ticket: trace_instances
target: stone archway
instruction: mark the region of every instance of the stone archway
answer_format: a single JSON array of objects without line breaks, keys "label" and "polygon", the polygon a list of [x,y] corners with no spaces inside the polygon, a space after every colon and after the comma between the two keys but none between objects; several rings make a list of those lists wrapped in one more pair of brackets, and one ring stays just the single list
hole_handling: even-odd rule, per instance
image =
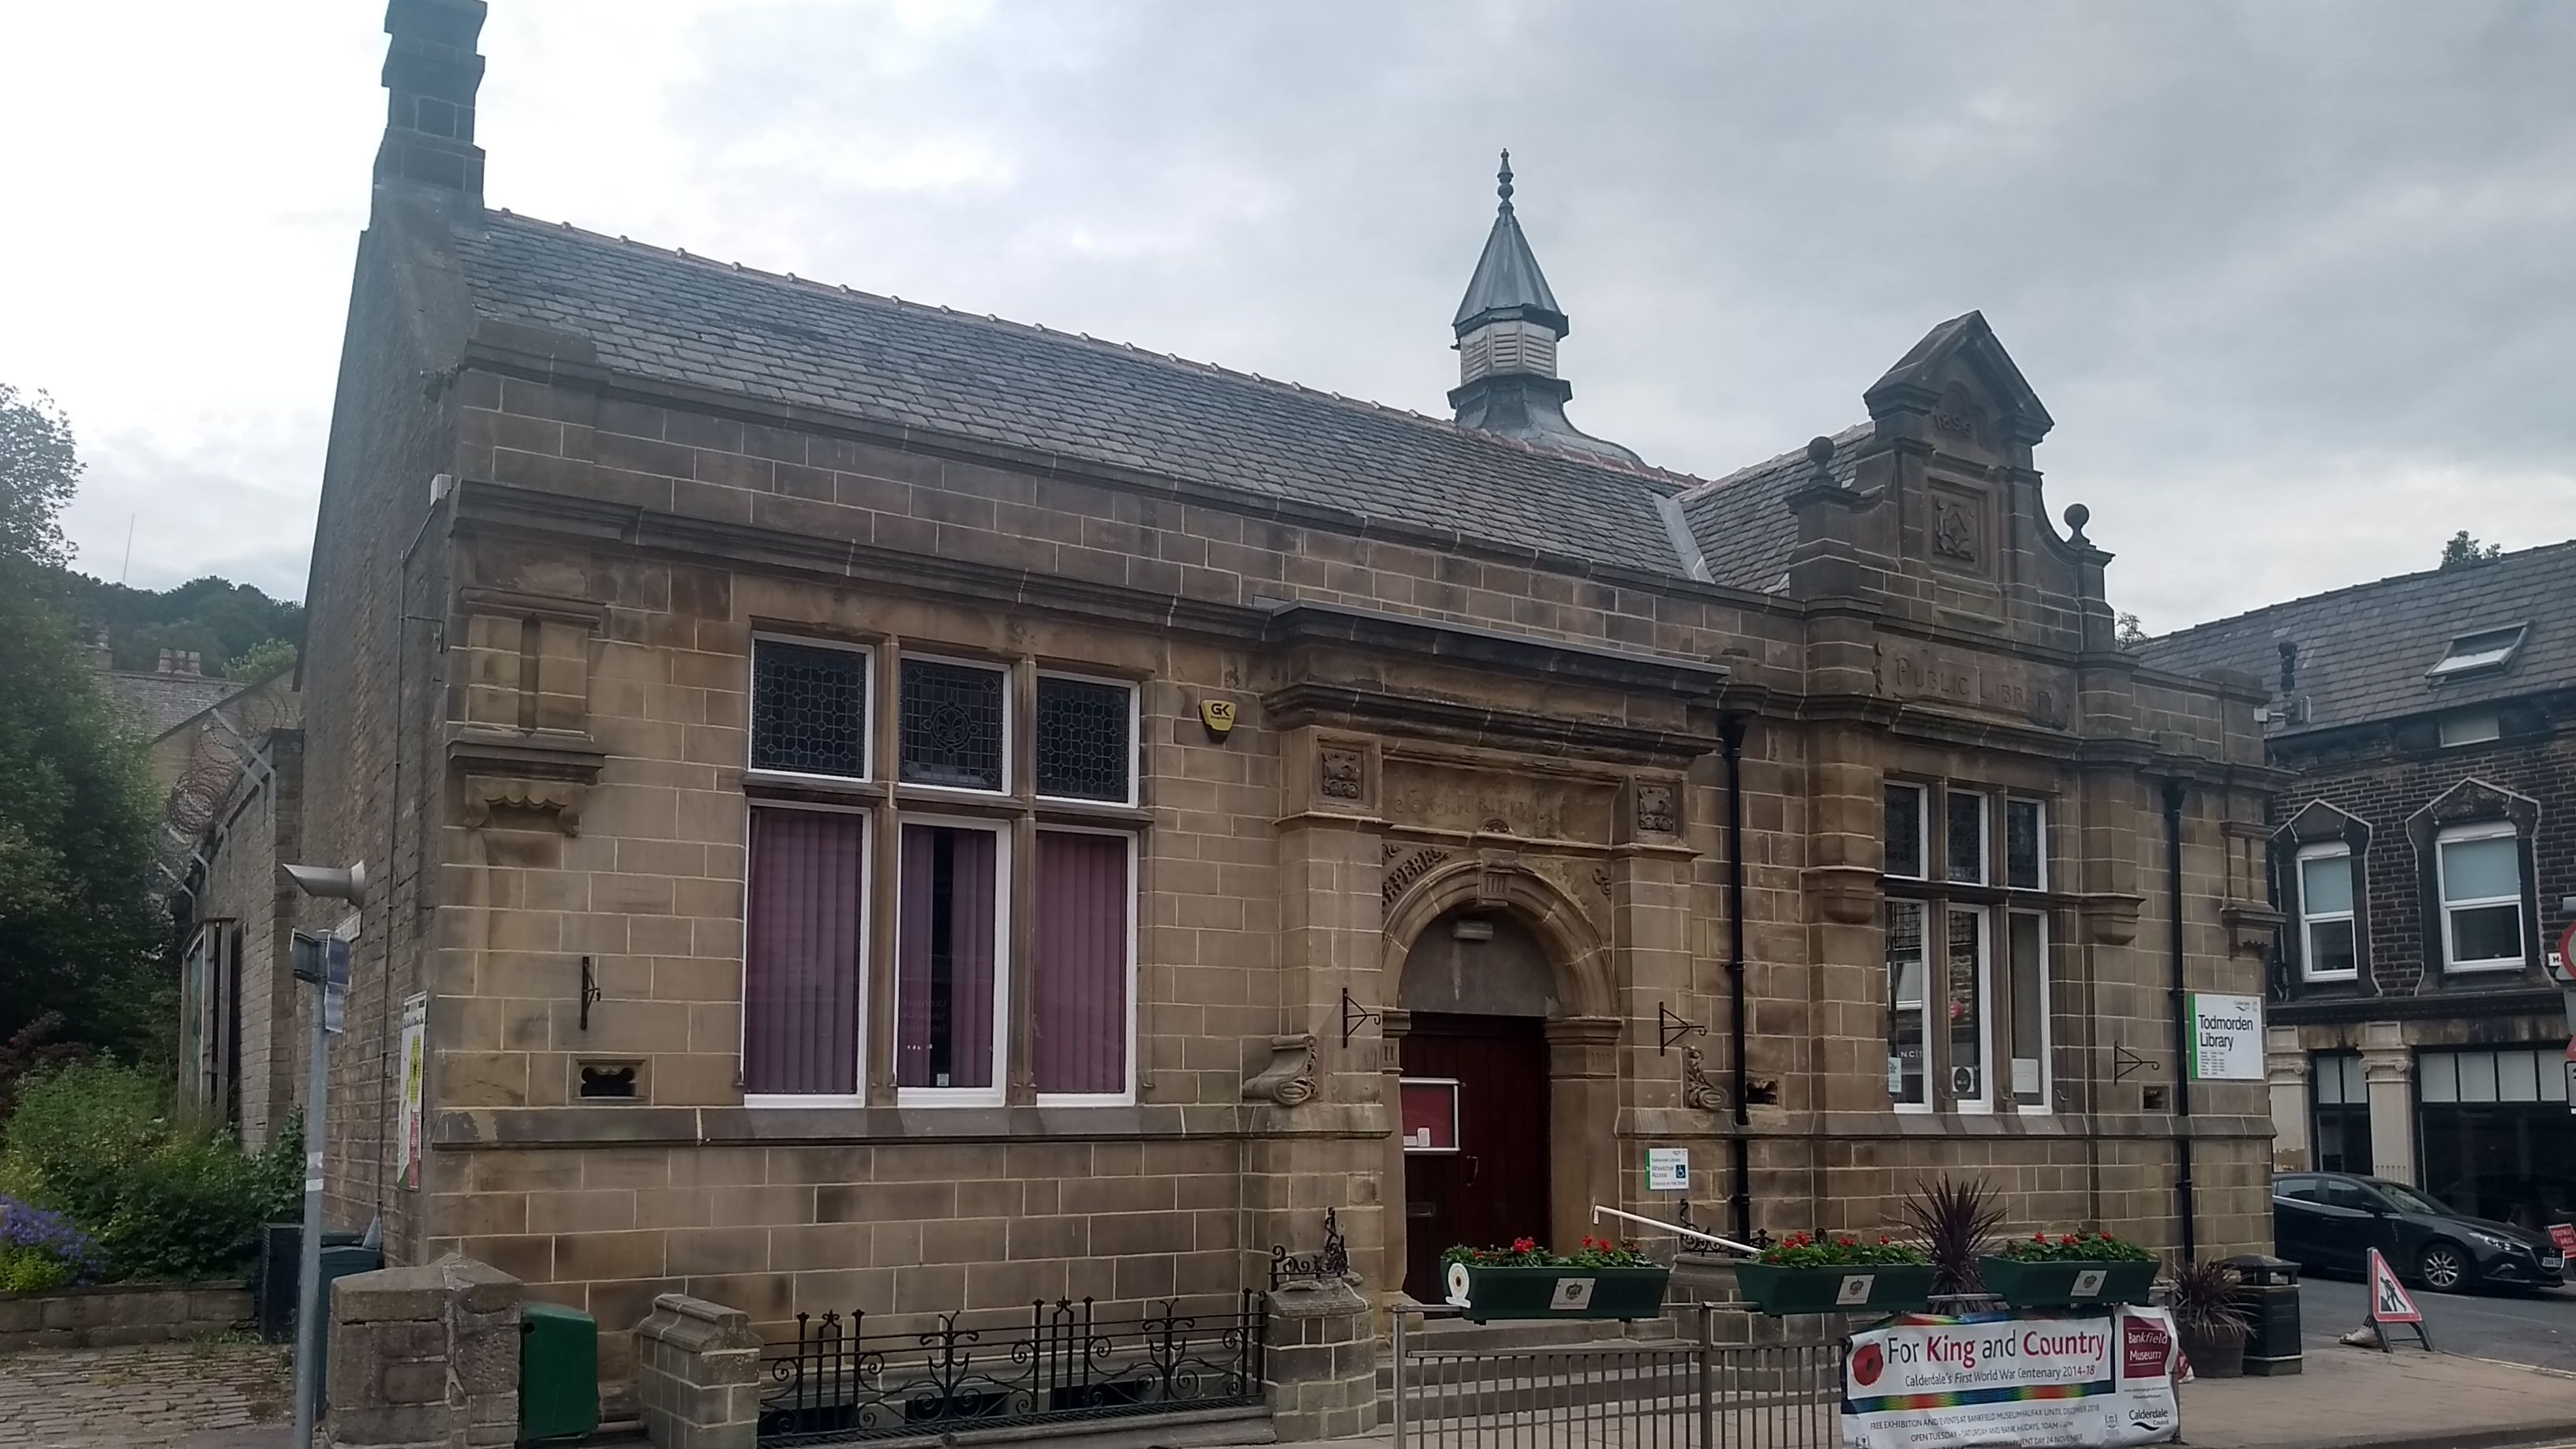
[{"label": "stone archway", "polygon": [[[1616,1201],[1617,1048],[1624,1024],[1616,1008],[1608,942],[1579,905],[1546,876],[1516,861],[1488,859],[1458,862],[1427,875],[1387,910],[1381,980],[1389,984],[1383,1027],[1386,1040],[1384,1100],[1399,1104],[1413,1007],[1438,1008],[1445,1025],[1478,1012],[1528,1023],[1544,1063],[1546,1236],[1552,1245],[1573,1243],[1590,1231],[1590,1205]],[[1402,1284],[1411,1243],[1404,1190],[1409,1168],[1400,1110],[1390,1113],[1385,1174],[1390,1202],[1380,1282]],[[1451,932],[1459,921],[1488,921],[1501,948],[1477,968]]]}]

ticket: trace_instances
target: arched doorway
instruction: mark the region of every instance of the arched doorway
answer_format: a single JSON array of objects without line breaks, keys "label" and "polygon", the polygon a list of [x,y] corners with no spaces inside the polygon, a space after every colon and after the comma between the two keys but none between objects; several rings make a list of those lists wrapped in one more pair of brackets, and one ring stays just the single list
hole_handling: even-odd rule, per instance
[{"label": "arched doorway", "polygon": [[1470,906],[1447,912],[1422,930],[1406,954],[1397,1001],[1410,1018],[1401,1047],[1404,1134],[1405,1289],[1420,1302],[1440,1299],[1440,1254],[1454,1244],[1484,1246],[1549,1236],[1551,1102],[1546,1022],[1557,1010],[1551,965],[1539,940],[1508,914]]}]

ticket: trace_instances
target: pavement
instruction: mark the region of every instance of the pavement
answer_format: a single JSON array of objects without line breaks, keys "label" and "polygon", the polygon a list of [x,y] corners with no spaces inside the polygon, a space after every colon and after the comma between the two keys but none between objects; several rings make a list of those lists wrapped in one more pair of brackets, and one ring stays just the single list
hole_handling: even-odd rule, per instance
[{"label": "pavement", "polygon": [[2391,1354],[2310,1338],[2301,1375],[2197,1380],[2181,1389],[2183,1442],[2198,1449],[2484,1449],[2576,1443],[2576,1375],[2448,1353],[2428,1354],[2403,1339]]},{"label": "pavement", "polygon": [[0,1444],[10,1449],[177,1449],[199,1432],[226,1434],[280,1418],[289,1400],[284,1354],[266,1344],[208,1341],[103,1349],[35,1351],[0,1357]]},{"label": "pavement", "polygon": [[[2576,1372],[2576,1288],[2563,1287],[2528,1293],[2439,1294],[2418,1289],[2412,1293],[2435,1343],[2444,1352]],[[2305,1277],[2302,1282],[2302,1321],[2310,1337],[2337,1335],[2359,1325],[2364,1315],[2365,1291],[2360,1281]]]}]

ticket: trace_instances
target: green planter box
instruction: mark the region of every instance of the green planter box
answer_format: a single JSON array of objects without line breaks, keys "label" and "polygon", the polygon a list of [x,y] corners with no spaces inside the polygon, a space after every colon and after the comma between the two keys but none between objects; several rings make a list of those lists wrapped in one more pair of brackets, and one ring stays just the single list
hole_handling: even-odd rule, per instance
[{"label": "green planter box", "polygon": [[1463,1317],[1479,1323],[1493,1319],[1633,1319],[1657,1316],[1662,1311],[1669,1270],[1659,1266],[1596,1268],[1566,1267],[1500,1267],[1453,1263],[1446,1270],[1449,1304],[1461,1308]]},{"label": "green planter box", "polygon": [[2146,1305],[2159,1265],[2154,1261],[2100,1261],[2026,1262],[1986,1255],[1978,1260],[1985,1290],[2000,1295],[2014,1308],[2064,1307],[2116,1303]]},{"label": "green planter box", "polygon": [[1745,1262],[1736,1266],[1737,1281],[1746,1298],[1767,1315],[1842,1312],[1902,1312],[1923,1310],[1936,1281],[1935,1269],[1928,1265],[1790,1266]]}]

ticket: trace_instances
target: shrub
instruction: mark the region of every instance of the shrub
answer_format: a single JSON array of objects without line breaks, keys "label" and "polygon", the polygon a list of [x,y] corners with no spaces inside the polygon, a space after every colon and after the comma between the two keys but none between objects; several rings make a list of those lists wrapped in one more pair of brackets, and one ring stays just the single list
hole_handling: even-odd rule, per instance
[{"label": "shrub", "polygon": [[1919,1184],[1903,1205],[1904,1218],[1922,1235],[1929,1262],[1936,1268],[1936,1295],[1981,1293],[1984,1289],[1978,1258],[1989,1250],[2006,1214],[1996,1196],[1981,1179],[1963,1181],[1944,1176],[1929,1185]]},{"label": "shrub", "polygon": [[1633,1242],[1617,1242],[1585,1236],[1581,1247],[1572,1254],[1555,1254],[1527,1236],[1516,1240],[1508,1247],[1476,1248],[1458,1244],[1443,1252],[1442,1264],[1464,1262],[1477,1266],[1500,1267],[1568,1267],[1601,1268],[1651,1265],[1652,1260]]},{"label": "shrub", "polygon": [[109,1271],[124,1277],[192,1279],[226,1276],[240,1270],[255,1252],[259,1226],[287,1212],[301,1183],[301,1123],[290,1122],[265,1152],[246,1155],[229,1135],[172,1117],[167,1089],[150,1073],[109,1062],[89,1062],[42,1074],[25,1086],[0,1156],[0,1183],[95,1235]]},{"label": "shrub", "polygon": [[1800,1233],[1764,1248],[1755,1259],[1760,1263],[1793,1267],[1831,1267],[1881,1265],[1922,1265],[1928,1262],[1925,1252],[1912,1244],[1900,1243],[1885,1235],[1878,1235],[1874,1242],[1857,1237]]},{"label": "shrub", "polygon": [[0,1292],[38,1292],[96,1280],[107,1266],[96,1242],[71,1224],[62,1214],[41,1209],[7,1196],[0,1196]]},{"label": "shrub", "polygon": [[1996,1255],[2018,1261],[2096,1262],[2111,1261],[2151,1261],[2156,1256],[2146,1248],[2106,1233],[2082,1233],[2053,1236],[2035,1232],[2031,1237],[2014,1239],[2002,1244]]}]

